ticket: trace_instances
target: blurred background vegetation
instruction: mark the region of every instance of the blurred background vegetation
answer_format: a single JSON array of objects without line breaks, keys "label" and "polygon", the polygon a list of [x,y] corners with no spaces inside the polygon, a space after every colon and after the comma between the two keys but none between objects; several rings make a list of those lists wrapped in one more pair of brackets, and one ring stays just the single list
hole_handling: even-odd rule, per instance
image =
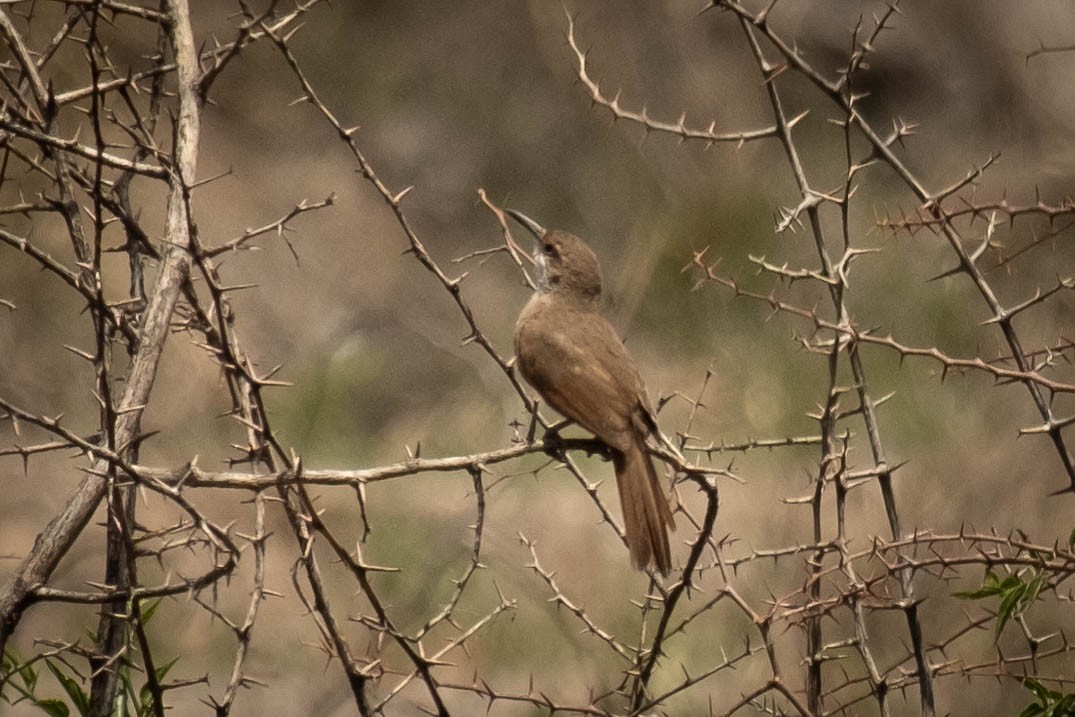
[{"label": "blurred background vegetation", "polygon": [[[774,233],[779,209],[799,203],[783,149],[775,140],[705,147],[611,120],[578,83],[560,2],[358,2],[318,8],[290,43],[323,99],[345,125],[362,125],[355,138],[391,189],[415,185],[403,207],[429,251],[450,275],[469,272],[462,289],[485,334],[504,356],[511,356],[511,328],[529,292],[504,254],[452,264],[452,260],[500,242],[500,228],[475,191],[588,239],[603,263],[607,313],[627,341],[654,397],[696,396],[709,369],[713,373],[692,431],[703,443],[816,434],[812,413],[825,399],[825,361],[798,345],[812,327],[706,285],[684,268],[703,247],[722,273],[808,307],[828,300],[815,284],[778,285],[748,258],[815,268],[817,253],[807,232]],[[292,221],[288,241],[263,240],[261,251],[224,255],[221,270],[228,284],[257,284],[233,295],[239,333],[259,366],[295,384],[269,393],[274,428],[309,468],[376,466],[405,458],[464,454],[508,445],[526,412],[497,366],[466,338],[467,327],[441,285],[415,261],[391,213],[358,174],[330,127],[316,116],[272,46],[255,44],[216,82],[203,116],[199,177],[224,176],[194,191],[195,216],[202,242],[216,245],[282,215],[298,202],[336,195],[335,205]],[[933,190],[953,183],[996,152],[1001,158],[977,182],[978,199],[1060,204],[1075,185],[1075,54],[1027,55],[1041,44],[1070,44],[1075,36],[1075,5],[1059,0],[1020,4],[989,0],[907,1],[860,77],[863,113],[878,126],[899,118],[919,124],[900,155]],[[639,631],[635,600],[647,586],[575,480],[534,458],[498,466],[490,480],[483,562],[518,609],[475,639],[457,671],[464,682],[477,670],[507,690],[550,685],[568,701],[615,688],[616,663],[577,633],[579,626],[550,604],[519,533],[536,542],[542,564],[599,623],[626,637]],[[1046,439],[1017,432],[1040,421],[1022,385],[999,386],[983,375],[941,375],[938,365],[865,348],[874,394],[896,393],[879,412],[890,463],[909,462],[895,476],[905,529],[1026,531],[1038,544],[1066,538],[1073,524],[1068,479]],[[729,131],[767,126],[772,121],[761,75],[734,17],[687,2],[628,3],[597,0],[570,6],[594,77],[609,94],[655,118]],[[879,221],[915,210],[916,202],[884,166],[863,174],[849,222],[855,246],[879,250],[855,262],[848,300],[855,322],[911,344],[989,360],[1005,352],[986,307],[963,276],[928,282],[956,261],[938,235],[889,231]],[[474,506],[470,477],[460,472],[371,485],[368,561],[407,569],[378,579],[403,629],[417,630],[469,561]],[[91,368],[60,346],[88,341],[81,304],[26,257],[1,249],[0,295],[19,309],[0,312],[0,395],[76,426],[96,422]],[[242,427],[219,415],[229,408],[217,366],[180,334],[170,340],[143,428],[162,432],[142,450],[142,464],[223,466]],[[243,695],[232,714],[350,714],[354,706],[346,687],[314,646],[316,631],[291,599],[268,600],[256,630],[248,673],[268,684]],[[746,482],[723,482],[717,532],[749,549],[809,542],[810,511],[784,501],[810,492],[818,447],[737,453],[733,468]],[[0,461],[0,571],[12,570],[79,478],[76,455]],[[820,68],[834,75],[846,61],[854,22],[884,9],[880,2],[781,2],[771,21]],[[207,613],[188,601],[169,600],[153,633],[164,657],[181,656],[172,673],[221,683],[233,647]],[[809,110],[795,134],[816,187],[835,188],[843,182],[843,138],[833,107],[798,76],[780,85],[791,116]],[[1071,230],[988,274],[1007,302],[1014,304],[1072,271]],[[76,639],[96,621],[92,607],[28,612],[14,642],[28,654],[41,634]],[[1073,296],[1065,291],[1019,323],[1027,348],[1054,346],[1072,338]],[[700,665],[717,645],[736,646],[749,630],[741,614],[721,608],[675,660]],[[966,713],[971,698],[1013,715],[1029,700],[1017,684],[977,682],[975,699],[951,682],[941,693],[942,712]],[[99,577],[102,530],[97,526],[69,554],[56,584],[74,586]],[[347,542],[362,537],[352,490],[318,490],[327,520]],[[71,250],[60,225],[5,215],[3,224],[69,261]],[[120,17],[110,32],[115,55],[137,68],[155,40],[135,32],[145,25]],[[195,39],[230,38],[232,3],[194,2]],[[759,563],[747,581],[754,601],[801,584],[804,573]],[[885,531],[879,498],[868,488],[853,493],[851,511],[863,544]],[[1049,221],[1032,215],[996,228],[996,245],[1009,250],[1051,230]],[[249,530],[245,495],[223,493],[202,507],[218,521]],[[289,595],[292,544],[270,542],[271,588]],[[24,31],[39,46],[64,10],[42,2]],[[75,88],[87,83],[84,62],[72,49],[52,74]],[[163,201],[144,189],[134,200],[147,227],[162,227]],[[691,405],[674,397],[660,413],[665,433],[683,430]],[[497,600],[493,579],[484,579],[463,605],[477,616]],[[582,462],[610,505],[616,503],[608,464]],[[975,572],[958,585],[925,584],[921,593],[939,600],[982,581]],[[704,691],[671,704],[669,714],[699,714],[706,704]],[[109,292],[126,294],[125,257],[116,255]],[[341,605],[360,604],[353,583],[342,578],[333,588]],[[9,182],[0,188],[3,205],[37,190]],[[178,714],[196,713],[198,694],[172,694]],[[950,620],[949,610],[926,610],[927,631]],[[245,594],[223,594],[224,609],[241,609]],[[388,714],[415,714],[420,696]],[[969,237],[984,234],[986,221],[966,224]],[[147,499],[162,521],[173,510]],[[694,537],[683,524],[673,541]],[[991,634],[978,643],[988,660]],[[459,714],[485,709],[476,700]]]}]

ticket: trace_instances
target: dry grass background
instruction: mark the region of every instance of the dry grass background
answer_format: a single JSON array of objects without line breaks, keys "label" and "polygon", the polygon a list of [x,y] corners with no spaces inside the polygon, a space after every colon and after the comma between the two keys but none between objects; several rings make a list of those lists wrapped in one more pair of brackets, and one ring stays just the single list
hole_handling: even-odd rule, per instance
[{"label": "dry grass background", "polygon": [[[705,145],[645,131],[591,104],[565,36],[568,21],[559,3],[343,3],[315,8],[289,44],[324,102],[342,121],[389,188],[413,187],[402,208],[432,256],[451,277],[469,271],[461,289],[485,337],[507,358],[516,314],[529,293],[504,253],[453,265],[453,260],[501,242],[500,227],[475,192],[587,238],[603,262],[607,311],[637,359],[653,396],[670,397],[660,421],[668,435],[684,429],[708,369],[713,373],[690,431],[702,443],[815,435],[827,390],[825,358],[801,348],[813,327],[747,299],[736,299],[685,268],[703,247],[721,274],[808,308],[829,300],[816,282],[780,283],[748,258],[816,269],[817,255],[808,227],[775,234],[779,211],[800,201],[780,141]],[[409,253],[395,216],[359,174],[343,143],[307,102],[274,46],[253,44],[217,79],[203,113],[198,178],[226,175],[195,190],[191,200],[201,242],[212,247],[281,216],[301,201],[336,197],[331,207],[294,218],[284,241],[266,236],[254,252],[223,254],[218,265],[226,284],[255,286],[230,294],[245,352],[263,372],[276,365],[293,387],[269,389],[266,400],[277,436],[309,469],[370,467],[400,461],[419,447],[424,458],[505,448],[528,413],[496,364],[466,337],[469,329],[442,286]],[[1069,3],[925,2],[906,1],[860,74],[861,112],[879,128],[899,117],[919,123],[897,152],[929,188],[946,187],[999,151],[1001,159],[961,193],[966,199],[1063,206],[1075,176],[1075,54],[1027,55],[1041,44],[1071,44],[1075,13]],[[538,454],[490,468],[480,571],[458,608],[466,626],[495,607],[498,591],[518,602],[440,667],[443,681],[468,683],[476,674],[505,692],[540,691],[573,706],[618,686],[623,664],[550,597],[519,534],[533,541],[542,566],[594,621],[628,641],[639,636],[638,609],[649,579],[631,571],[625,550],[576,480]],[[1073,526],[1068,477],[1047,439],[1018,432],[1041,422],[1023,384],[1000,385],[983,373],[942,375],[938,363],[864,346],[873,394],[896,393],[878,412],[890,463],[908,462],[894,477],[904,530],[1026,532],[1037,545],[1064,543]],[[637,4],[603,1],[578,5],[575,30],[603,89],[654,118],[728,131],[770,125],[773,117],[757,65],[732,14],[680,2]],[[984,303],[964,276],[927,282],[956,261],[933,231],[896,232],[882,225],[919,205],[886,167],[864,173],[847,222],[855,246],[877,250],[854,263],[847,301],[857,325],[957,356],[999,357],[1007,351]],[[413,633],[445,602],[471,557],[475,499],[466,471],[423,474],[369,486],[367,561],[404,570],[372,578],[404,632]],[[1,247],[0,296],[18,308],[0,311],[0,397],[40,415],[57,415],[80,435],[97,430],[92,367],[60,346],[93,344],[83,302],[12,247]],[[266,586],[282,594],[263,603],[244,671],[263,684],[241,692],[230,714],[351,714],[356,702],[338,666],[319,649],[315,623],[294,598],[292,530],[279,507],[269,506]],[[220,367],[182,333],[170,337],[142,429],[161,431],[141,450],[140,465],[175,468],[197,456],[202,469],[222,468],[246,433],[232,418]],[[721,479],[716,538],[728,538],[727,555],[811,542],[811,511],[785,500],[812,492],[820,448],[814,445],[734,454],[733,470],[744,482]],[[11,573],[81,478],[78,451],[0,459],[0,572]],[[209,683],[167,693],[176,714],[199,714],[227,682],[236,642],[209,613],[185,596],[165,600],[148,629],[159,661],[180,658],[169,678],[209,677]],[[1071,230],[995,269],[997,257],[1050,230],[1047,218],[1002,216],[982,267],[1010,305],[1072,273]],[[886,6],[848,1],[777,3],[772,25],[827,74],[846,64],[851,26]],[[838,112],[792,71],[777,79],[790,117],[809,109],[794,136],[817,189],[839,187],[846,171]],[[652,685],[658,691],[743,645],[753,628],[740,612],[721,602],[669,651]],[[1018,681],[951,676],[936,682],[938,714],[1015,714],[1032,699]],[[28,609],[9,645],[26,656],[45,648],[36,639],[76,640],[95,628],[98,608],[44,603]],[[764,658],[668,699],[667,714],[720,713],[770,676]],[[979,565],[961,570],[955,583],[919,576],[925,635],[934,641],[967,613],[996,605],[954,601],[952,592],[981,584]],[[802,559],[750,563],[732,581],[756,607],[801,588],[808,568]],[[345,633],[358,657],[375,653],[373,633],[345,620],[368,609],[349,571],[325,554],[322,568]],[[1071,344],[1073,296],[1064,290],[1019,320],[1025,348]],[[75,590],[102,579],[104,513],[101,509],[49,584]],[[354,491],[324,487],[311,489],[326,525],[349,547],[363,537]],[[857,550],[888,534],[877,490],[867,485],[848,495],[849,534]],[[249,534],[253,517],[246,491],[191,491],[191,497],[213,522]],[[1,216],[2,226],[71,263],[70,241],[55,215]],[[143,67],[156,39],[143,22],[120,16],[106,31],[116,64]],[[25,37],[32,48],[48,40],[65,12],[62,2],[6,5]],[[194,36],[207,47],[235,35],[232,3],[194,2]],[[245,611],[254,567],[244,558],[231,579],[202,595],[233,616]],[[908,649],[900,614],[880,611],[869,618],[885,666]],[[83,52],[72,42],[48,67],[59,92],[88,83]],[[1066,583],[1030,613],[1036,634],[1071,625]],[[143,182],[131,194],[141,221],[155,239],[163,233],[164,203],[158,187]],[[792,689],[802,691],[803,639],[796,626],[776,636]],[[952,658],[970,664],[997,660],[989,628],[962,641]],[[117,300],[127,295],[126,255],[104,255],[105,295]],[[144,569],[147,583],[205,568],[193,552]],[[10,205],[46,188],[31,173],[5,176],[0,203]],[[579,458],[606,505],[617,505],[608,464]],[[179,518],[170,502],[146,495],[139,520],[159,527]],[[416,714],[430,702],[416,683],[385,708],[385,714]],[[452,693],[453,714],[481,714],[485,703],[475,695]],[[1070,692],[1072,663],[1063,654],[1043,668]],[[894,694],[892,714],[919,714],[918,692]],[[495,714],[542,714],[540,706],[495,702]],[[870,465],[862,433],[848,456],[852,468]],[[1011,627],[999,644],[1008,655],[1027,644]],[[69,112],[57,132],[68,137],[85,118]],[[712,572],[693,608],[724,584]],[[985,231],[987,217],[960,224],[975,239]],[[1069,348],[1059,353],[1058,378],[1070,377]],[[1067,394],[1054,402],[1059,418],[1075,406]],[[370,692],[382,697],[395,681],[389,673]],[[686,484],[680,491],[693,510],[703,504]],[[398,670],[402,656],[388,646],[384,663]],[[0,444],[27,443],[6,426]],[[851,714],[876,713],[869,701],[848,708]],[[682,518],[675,541],[695,540]],[[106,246],[123,241],[117,227],[108,229]],[[36,714],[25,702],[3,714]],[[823,532],[836,530],[828,502]],[[1052,227],[1072,221],[1070,203]],[[840,223],[823,217],[834,242]],[[740,713],[765,712],[765,698]]]}]

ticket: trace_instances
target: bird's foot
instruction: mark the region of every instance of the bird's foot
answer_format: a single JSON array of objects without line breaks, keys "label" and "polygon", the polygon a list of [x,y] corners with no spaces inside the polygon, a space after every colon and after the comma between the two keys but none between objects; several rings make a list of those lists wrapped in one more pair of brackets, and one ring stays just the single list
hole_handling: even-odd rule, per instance
[{"label": "bird's foot", "polygon": [[613,456],[612,449],[605,443],[599,439],[595,438],[593,442],[586,450],[588,456],[597,456],[603,461],[608,462],[613,460]]},{"label": "bird's foot", "polygon": [[566,460],[564,439],[562,437],[556,427],[547,429],[543,437],[543,450],[549,456],[561,462]]}]

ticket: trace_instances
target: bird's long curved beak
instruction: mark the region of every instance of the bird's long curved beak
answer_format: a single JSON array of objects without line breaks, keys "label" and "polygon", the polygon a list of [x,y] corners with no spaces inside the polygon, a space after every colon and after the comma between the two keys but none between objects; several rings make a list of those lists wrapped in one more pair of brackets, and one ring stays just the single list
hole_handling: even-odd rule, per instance
[{"label": "bird's long curved beak", "polygon": [[530,231],[534,235],[537,240],[541,240],[547,230],[541,225],[521,212],[507,207],[504,211]]}]

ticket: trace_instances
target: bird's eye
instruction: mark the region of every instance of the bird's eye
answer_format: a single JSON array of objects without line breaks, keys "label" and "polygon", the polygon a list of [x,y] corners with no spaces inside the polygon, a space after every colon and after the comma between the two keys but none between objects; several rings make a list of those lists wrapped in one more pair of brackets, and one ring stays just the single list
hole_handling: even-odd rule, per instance
[{"label": "bird's eye", "polygon": [[545,243],[542,247],[542,251],[547,255],[552,256],[556,256],[556,248],[554,244],[550,243]]}]

